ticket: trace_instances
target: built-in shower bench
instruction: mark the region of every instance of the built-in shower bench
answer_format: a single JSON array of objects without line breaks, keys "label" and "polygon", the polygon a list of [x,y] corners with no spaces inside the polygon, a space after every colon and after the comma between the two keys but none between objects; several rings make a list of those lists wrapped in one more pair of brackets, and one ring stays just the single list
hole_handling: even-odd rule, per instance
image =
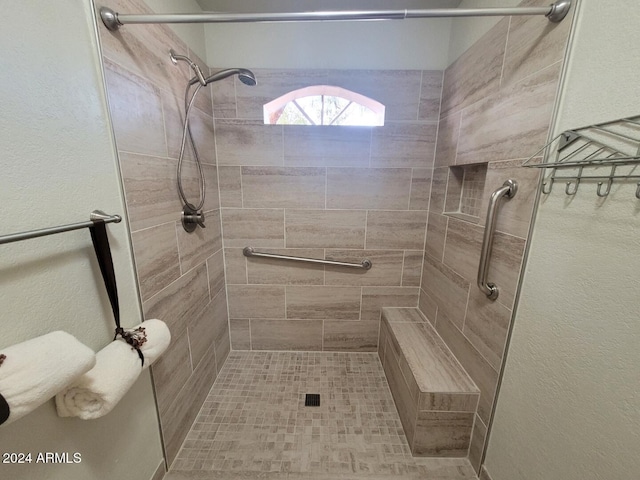
[{"label": "built-in shower bench", "polygon": [[475,414],[479,398],[479,390],[445,344],[436,331],[417,308],[383,308],[378,352],[413,455],[433,457],[467,457]]}]

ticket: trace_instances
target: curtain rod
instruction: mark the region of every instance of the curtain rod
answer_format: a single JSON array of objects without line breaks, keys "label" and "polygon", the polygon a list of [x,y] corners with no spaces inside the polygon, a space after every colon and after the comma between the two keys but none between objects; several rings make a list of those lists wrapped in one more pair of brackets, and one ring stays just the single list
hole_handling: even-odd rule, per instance
[{"label": "curtain rod", "polygon": [[544,15],[551,21],[557,23],[563,20],[569,12],[571,5],[571,0],[560,0],[547,7],[525,7],[470,9],[395,10],[361,11],[331,11],[284,13],[237,14],[227,13],[177,14],[120,14],[107,7],[100,7],[100,15],[103,22],[108,29],[114,31],[127,24],[186,23],[243,23],[276,22],[327,21],[397,20],[426,18],[491,16]]}]

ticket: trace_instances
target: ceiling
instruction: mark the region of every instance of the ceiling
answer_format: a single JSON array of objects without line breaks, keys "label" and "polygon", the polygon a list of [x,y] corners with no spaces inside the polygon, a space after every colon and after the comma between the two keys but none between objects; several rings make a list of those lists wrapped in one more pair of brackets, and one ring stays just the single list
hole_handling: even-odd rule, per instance
[{"label": "ceiling", "polygon": [[212,11],[234,13],[292,12],[319,11],[344,10],[392,10],[446,8],[456,8],[463,0],[331,0],[245,0],[241,1],[235,0],[195,0],[204,11]]}]

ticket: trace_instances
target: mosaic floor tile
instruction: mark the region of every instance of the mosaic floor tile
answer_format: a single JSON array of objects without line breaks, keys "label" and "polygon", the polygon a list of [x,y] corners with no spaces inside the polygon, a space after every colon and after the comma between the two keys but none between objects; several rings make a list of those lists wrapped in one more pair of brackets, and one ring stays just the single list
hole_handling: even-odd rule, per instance
[{"label": "mosaic floor tile", "polygon": [[[367,479],[476,479],[467,459],[429,459],[412,457],[396,408],[376,353],[282,352],[235,352],[230,354],[165,480],[221,478],[241,478],[337,480]],[[304,407],[306,393],[320,394],[322,404],[318,407]]]}]

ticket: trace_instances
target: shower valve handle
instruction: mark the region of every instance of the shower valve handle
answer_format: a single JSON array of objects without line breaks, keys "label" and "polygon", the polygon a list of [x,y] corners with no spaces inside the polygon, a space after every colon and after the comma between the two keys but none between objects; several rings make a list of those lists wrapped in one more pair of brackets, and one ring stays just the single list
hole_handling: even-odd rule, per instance
[{"label": "shower valve handle", "polygon": [[190,233],[192,232],[199,226],[202,228],[206,228],[205,221],[205,214],[202,212],[198,212],[185,207],[185,208],[182,214],[182,223],[185,230]]}]

